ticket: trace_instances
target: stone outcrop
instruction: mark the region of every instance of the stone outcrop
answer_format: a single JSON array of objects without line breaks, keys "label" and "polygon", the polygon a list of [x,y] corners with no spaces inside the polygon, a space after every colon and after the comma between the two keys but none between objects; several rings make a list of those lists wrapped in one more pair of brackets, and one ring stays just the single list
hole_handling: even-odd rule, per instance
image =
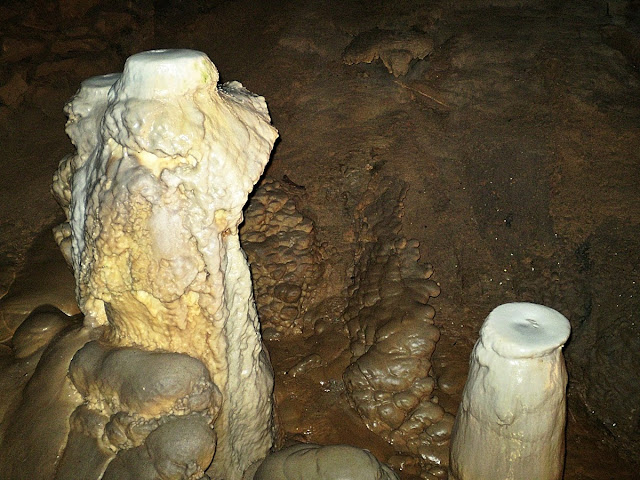
[{"label": "stone outcrop", "polygon": [[401,181],[388,179],[373,181],[358,208],[359,237],[355,281],[345,314],[351,338],[352,363],[345,372],[343,377],[350,400],[369,428],[392,444],[398,452],[417,458],[429,478],[443,478],[448,462],[448,443],[454,418],[440,406],[433,394],[436,383],[431,373],[431,357],[441,333],[433,323],[435,311],[428,303],[429,299],[439,294],[439,286],[430,279],[432,272],[431,266],[418,264],[419,254],[417,241],[409,241],[401,235],[402,201],[406,187]]}]

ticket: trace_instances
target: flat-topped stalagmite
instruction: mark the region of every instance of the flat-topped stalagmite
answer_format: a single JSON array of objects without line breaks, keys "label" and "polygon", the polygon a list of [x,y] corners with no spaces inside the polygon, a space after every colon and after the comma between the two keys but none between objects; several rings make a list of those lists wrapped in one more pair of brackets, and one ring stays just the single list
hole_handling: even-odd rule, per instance
[{"label": "flat-topped stalagmite", "polygon": [[238,478],[249,464],[265,456],[272,443],[272,372],[261,341],[247,262],[239,244],[238,229],[246,199],[267,163],[278,132],[271,125],[265,101],[234,82],[218,86],[218,71],[205,54],[187,50],[142,52],[129,58],[122,75],[109,90],[106,109],[98,132],[87,132],[100,139],[86,161],[73,173],[69,223],[73,232],[71,254],[77,285],[77,296],[88,326],[106,326],[105,339],[111,345],[183,353],[195,357],[205,365],[222,396],[221,409],[214,423],[218,443],[212,471],[215,477]]},{"label": "flat-topped stalagmite", "polygon": [[560,480],[563,472],[565,449],[565,431],[567,374],[561,348],[569,337],[570,327],[568,320],[559,312],[541,305],[521,302],[504,304],[494,309],[485,320],[471,357],[470,371],[452,435],[449,477],[453,480],[481,480],[486,478]]}]

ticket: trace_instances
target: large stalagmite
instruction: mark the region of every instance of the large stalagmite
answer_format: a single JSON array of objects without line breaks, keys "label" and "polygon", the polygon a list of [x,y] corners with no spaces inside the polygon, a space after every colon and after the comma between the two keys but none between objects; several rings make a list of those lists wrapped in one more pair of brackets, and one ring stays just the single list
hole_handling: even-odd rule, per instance
[{"label": "large stalagmite", "polygon": [[271,367],[262,346],[247,262],[239,243],[238,228],[247,197],[267,164],[277,133],[271,124],[264,98],[252,94],[235,81],[218,87],[218,71],[205,54],[188,50],[149,51],[130,57],[106,97],[97,98],[93,110],[99,117],[94,129],[74,129],[78,157],[65,176],[63,167],[55,191],[63,192],[70,187],[69,226],[59,229],[59,241],[71,235],[70,255],[76,279],[78,300],[88,328],[104,326],[104,341],[113,347],[133,347],[144,350],[184,353],[203,362],[222,397],[213,425],[217,438],[217,450],[209,473],[213,478],[238,479],[249,464],[265,456],[273,441]]}]

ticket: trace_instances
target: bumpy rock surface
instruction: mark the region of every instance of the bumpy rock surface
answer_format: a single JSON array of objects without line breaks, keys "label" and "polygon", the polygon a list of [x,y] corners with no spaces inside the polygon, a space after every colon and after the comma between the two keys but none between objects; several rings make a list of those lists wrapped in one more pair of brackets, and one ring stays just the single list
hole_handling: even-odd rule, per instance
[{"label": "bumpy rock surface", "polygon": [[[88,327],[105,326],[104,337],[110,345],[176,352],[192,355],[204,363],[223,396],[220,414],[213,421],[219,445],[212,467],[215,477],[238,478],[247,466],[265,454],[272,444],[271,396],[272,371],[262,348],[247,262],[239,244],[237,229],[247,196],[264,169],[277,134],[271,124],[263,97],[254,96],[235,81],[218,88],[218,72],[206,55],[190,50],[146,52],[132,56],[104,99],[106,89],[89,89],[103,98],[87,104],[95,108],[86,110],[84,88],[68,109],[71,113],[69,129],[78,147],[77,161],[71,163],[72,181],[67,180],[65,160],[54,191],[65,192],[65,183],[71,183],[70,219],[72,263],[76,277],[78,301]],[[95,129],[95,116],[100,117],[99,128]]]},{"label": "bumpy rock surface", "polygon": [[67,130],[77,151],[63,159],[54,178],[53,191],[68,218],[56,231],[56,239],[74,271],[77,297],[85,325],[49,309],[34,313],[20,326],[21,318],[5,322],[3,335],[12,336],[12,350],[0,349],[2,364],[7,373],[0,381],[7,389],[0,399],[0,478],[191,479],[212,478],[239,479],[248,466],[263,458],[272,445],[274,432],[272,412],[273,373],[261,341],[248,264],[239,244],[238,228],[246,198],[265,167],[278,132],[272,127],[264,98],[253,95],[236,82],[218,85],[218,71],[205,54],[189,50],[144,52],[128,59],[123,73],[89,79],[67,106]]},{"label": "bumpy rock surface", "polygon": [[266,181],[256,192],[245,215],[246,223],[241,233],[243,247],[247,253],[251,267],[254,289],[263,330],[270,327],[283,334],[300,333],[302,328],[302,318],[308,307],[314,298],[313,288],[322,273],[321,256],[316,240],[312,221],[298,210],[295,203],[295,187],[285,185],[277,181]]},{"label": "bumpy rock surface", "polygon": [[[107,94],[112,85],[120,78],[120,74],[109,74],[88,79],[83,81],[77,93],[65,106],[64,110],[68,118],[66,126],[66,132],[76,149],[75,153],[66,156],[62,159],[53,177],[52,192],[64,212],[67,219],[71,219],[72,183],[75,173],[84,165],[99,143],[100,123],[104,116],[107,105]],[[72,234],[70,222],[66,221],[54,228],[54,237],[69,265],[72,265]],[[76,181],[83,186],[84,182]]]},{"label": "bumpy rock surface", "polygon": [[87,343],[75,356],[70,366],[69,376],[84,401],[71,416],[69,438],[55,478],[79,478],[79,468],[83,469],[82,478],[100,478],[101,472],[106,472],[104,478],[158,478],[166,475],[170,478],[199,479],[210,464],[215,452],[215,433],[210,426],[219,414],[222,398],[218,389],[212,382],[205,366],[199,361],[184,354],[149,352],[132,348],[113,348],[95,341]]},{"label": "bumpy rock surface", "polygon": [[345,64],[350,65],[361,63],[371,63],[379,58],[389,72],[396,77],[405,75],[409,70],[411,62],[417,59],[422,60],[433,52],[434,41],[426,33],[413,31],[400,31],[376,29],[361,33],[355,37],[343,52],[343,60]]},{"label": "bumpy rock surface", "polygon": [[326,480],[330,479],[353,480],[398,480],[397,475],[388,467],[377,460],[370,452],[347,445],[322,446],[313,444],[298,444],[283,449],[267,457],[264,462],[260,465],[252,479],[257,480]]},{"label": "bumpy rock surface", "polygon": [[[313,218],[326,255],[327,271],[335,267],[331,286],[350,282],[353,209],[374,170],[409,182],[403,226],[407,238],[419,238],[423,255],[435,265],[443,293],[434,304],[442,336],[433,358],[439,404],[453,414],[466,376],[469,352],[485,315],[500,302],[529,300],[556,308],[570,319],[574,333],[567,349],[571,400],[565,479],[637,479],[637,468],[617,455],[626,448],[633,463],[640,457],[639,414],[640,395],[638,329],[640,269],[638,188],[639,114],[637,62],[638,13],[633,2],[535,2],[531,0],[465,0],[458,2],[342,2],[337,10],[333,2],[208,2],[184,0],[122,2],[86,0],[7,0],[0,5],[0,130],[3,168],[0,177],[0,297],[12,286],[0,302],[0,372],[3,386],[20,396],[37,356],[17,358],[6,340],[37,305],[51,303],[63,310],[75,303],[63,262],[32,262],[41,245],[33,243],[40,231],[50,239],[50,226],[59,221],[59,210],[48,193],[51,174],[70,146],[61,131],[61,106],[88,76],[120,70],[127,55],[158,45],[194,47],[213,54],[222,66],[268,97],[283,138],[267,176],[281,180],[284,174],[307,188],[303,212]],[[277,371],[291,371],[287,404],[318,414],[286,419],[291,430],[317,443],[360,441],[379,458],[401,466],[403,479],[418,475],[407,459],[389,460],[393,448],[380,449],[375,434],[363,437],[340,415],[343,362],[328,372],[326,348],[311,348],[319,336],[267,342]],[[408,77],[398,84],[380,61],[344,67],[341,54],[353,38],[376,27],[381,30],[428,32],[438,47],[424,61],[412,60]],[[310,331],[324,329],[326,339],[338,337],[345,296],[335,289],[330,293],[341,301],[323,312],[308,312]],[[18,355],[29,355],[24,340],[51,334],[36,330],[17,333]],[[335,389],[335,409],[325,408],[319,401],[327,389]]]},{"label": "bumpy rock surface", "polygon": [[385,179],[380,186],[373,184],[358,209],[361,231],[359,241],[359,259],[356,265],[356,279],[345,315],[351,338],[352,363],[344,373],[345,386],[354,406],[370,429],[387,440],[399,451],[418,458],[425,470],[441,477],[448,462],[448,443],[454,418],[437,404],[437,399],[432,396],[436,381],[431,375],[431,357],[441,333],[433,323],[434,309],[428,304],[429,298],[439,295],[439,287],[430,279],[432,268],[418,264],[419,255],[417,242],[407,240],[400,235],[404,183]]},{"label": "bumpy rock surface", "polygon": [[[252,296],[249,269],[239,243],[237,230],[247,196],[264,168],[277,133],[270,123],[264,99],[253,95],[235,81],[218,88],[218,72],[204,53],[185,51],[150,51],[130,57],[122,74],[109,91],[108,104],[99,126],[99,141],[89,158],[78,166],[72,178],[70,218],[72,245],[71,253],[76,280],[78,300],[88,326],[106,325],[105,335],[109,344],[186,353],[203,361],[223,396],[222,409],[214,423],[219,442],[212,469],[217,477],[238,478],[246,466],[265,454],[272,442],[271,402],[272,372],[262,348]],[[88,144],[96,137],[96,130],[88,129]],[[69,108],[74,114],[81,109]]]}]

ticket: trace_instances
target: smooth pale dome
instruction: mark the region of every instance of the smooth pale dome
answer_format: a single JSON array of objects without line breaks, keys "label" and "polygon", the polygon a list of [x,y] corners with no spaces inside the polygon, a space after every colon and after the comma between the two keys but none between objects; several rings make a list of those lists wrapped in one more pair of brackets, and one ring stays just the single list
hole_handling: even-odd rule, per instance
[{"label": "smooth pale dome", "polygon": [[135,54],[127,59],[121,80],[113,87],[120,99],[125,98],[152,99],[162,97],[183,95],[196,90],[207,84],[215,86],[219,79],[218,71],[207,55],[199,51],[184,49],[175,49],[173,50],[154,50]]},{"label": "smooth pale dome", "polygon": [[109,89],[113,85],[115,81],[119,79],[121,75],[120,73],[112,73],[110,74],[102,75],[91,77],[81,82],[81,89],[88,89],[88,91],[98,91],[104,89]]},{"label": "smooth pale dome", "polygon": [[483,344],[496,352],[499,356],[510,358],[527,358],[543,356],[564,345],[570,334],[570,324],[564,316],[555,310],[548,307],[536,304],[524,303],[508,303],[495,308],[486,319],[480,333]]},{"label": "smooth pale dome", "polygon": [[106,96],[107,92],[120,77],[121,73],[112,73],[112,74],[90,77],[82,82],[79,90],[70,103],[68,108],[75,113],[80,113],[83,117],[87,113],[91,111],[96,104],[104,104],[103,100]]},{"label": "smooth pale dome", "polygon": [[[66,127],[66,131],[81,155],[88,155],[95,146],[98,127],[104,113],[108,91],[120,77],[119,73],[92,77],[82,82],[79,90],[69,103],[64,108],[69,117]],[[93,121],[86,122],[89,118]]]}]

